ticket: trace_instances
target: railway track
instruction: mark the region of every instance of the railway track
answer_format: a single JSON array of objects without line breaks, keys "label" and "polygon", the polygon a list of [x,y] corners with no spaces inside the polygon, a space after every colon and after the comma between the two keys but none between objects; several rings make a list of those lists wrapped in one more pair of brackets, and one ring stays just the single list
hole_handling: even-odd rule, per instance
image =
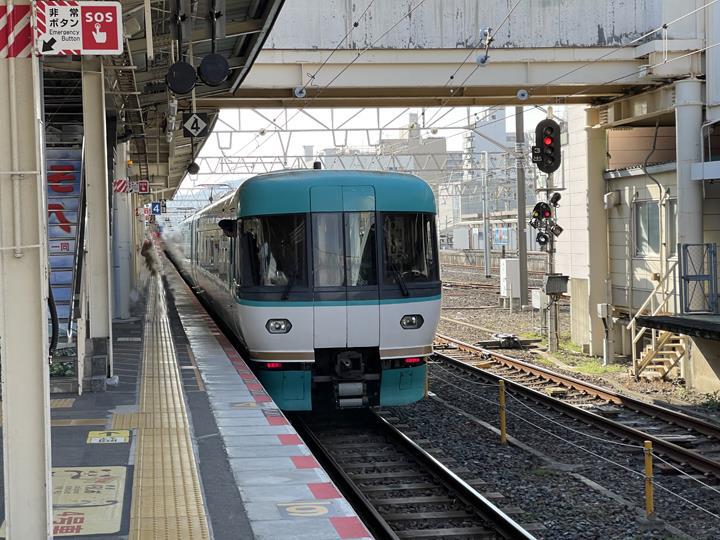
[{"label": "railway track", "polygon": [[680,412],[638,400],[575,378],[554,372],[496,352],[479,348],[438,333],[436,337],[435,360],[466,376],[471,374],[481,379],[496,381],[502,378],[515,393],[562,411],[568,415],[626,439],[641,443],[646,440],[652,441],[654,449],[682,465],[687,465],[698,471],[714,476],[716,481],[720,479],[720,426]]},{"label": "railway track", "polygon": [[476,538],[485,539],[508,538],[535,538],[472,488],[471,484],[461,479],[379,415],[369,410],[357,410],[330,415],[294,415],[291,419],[296,428],[376,538],[388,539],[415,538]]}]

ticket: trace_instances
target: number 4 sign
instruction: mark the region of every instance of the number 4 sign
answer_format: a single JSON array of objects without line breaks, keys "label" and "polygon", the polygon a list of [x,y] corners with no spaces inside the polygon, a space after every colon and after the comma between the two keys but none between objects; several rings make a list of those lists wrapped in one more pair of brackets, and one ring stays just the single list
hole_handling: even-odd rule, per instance
[{"label": "number 4 sign", "polygon": [[207,135],[207,132],[209,121],[207,113],[193,113],[183,112],[183,135],[186,137],[203,137]]}]

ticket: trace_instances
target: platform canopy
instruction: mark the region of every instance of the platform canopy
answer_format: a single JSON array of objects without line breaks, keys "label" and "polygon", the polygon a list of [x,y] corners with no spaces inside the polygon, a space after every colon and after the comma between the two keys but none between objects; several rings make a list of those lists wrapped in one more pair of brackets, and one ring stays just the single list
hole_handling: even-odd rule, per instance
[{"label": "platform canopy", "polygon": [[[170,198],[181,181],[189,165],[204,143],[204,138],[198,137],[193,142],[182,134],[182,112],[193,110],[193,98],[209,97],[215,95],[232,96],[246,77],[280,11],[285,0],[122,0],[125,41],[123,55],[102,57],[105,74],[109,138],[114,134],[131,141],[130,157],[134,164],[128,169],[131,179],[149,178],[153,191],[165,190],[162,196]],[[42,58],[45,78],[46,118],[50,143],[60,143],[82,136],[82,112],[80,75],[81,62],[79,57],[61,56],[47,56]],[[167,89],[166,78],[170,65],[179,57],[176,13],[190,11],[191,15],[184,28],[182,55],[188,63],[198,66],[204,57],[213,52],[213,26],[210,13],[218,13],[215,29],[215,52],[227,59],[232,72],[226,81],[217,86],[208,86],[199,81],[193,93],[174,95]],[[208,113],[210,132],[217,117],[217,107],[198,106],[196,111]],[[178,109],[174,129],[168,129],[168,117],[173,111],[172,100],[177,99]]]}]

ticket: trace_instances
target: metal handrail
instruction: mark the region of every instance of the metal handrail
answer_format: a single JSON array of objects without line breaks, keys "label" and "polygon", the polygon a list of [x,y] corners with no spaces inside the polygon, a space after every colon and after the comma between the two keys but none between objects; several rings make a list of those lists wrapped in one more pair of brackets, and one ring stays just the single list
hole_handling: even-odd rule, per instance
[{"label": "metal handrail", "polygon": [[[632,333],[632,340],[631,344],[633,365],[633,370],[636,377],[645,366],[639,366],[638,361],[637,344],[647,331],[647,327],[643,327],[638,333],[637,326],[637,317],[644,315],[649,306],[650,316],[654,316],[667,306],[668,299],[675,294],[675,286],[669,292],[667,286],[668,279],[673,273],[678,263],[676,260],[668,268],[664,276],[660,279],[655,287],[643,304],[642,304],[626,327]],[[656,346],[657,332],[654,328],[652,331],[652,338],[653,346]],[[656,296],[662,288],[662,299],[654,306]],[[630,301],[632,304],[632,297]]]}]

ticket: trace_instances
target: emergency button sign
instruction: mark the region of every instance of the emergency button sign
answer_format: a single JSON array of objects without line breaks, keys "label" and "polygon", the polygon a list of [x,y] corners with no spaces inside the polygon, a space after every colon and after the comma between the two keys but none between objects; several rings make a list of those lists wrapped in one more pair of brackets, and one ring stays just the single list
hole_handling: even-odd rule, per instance
[{"label": "emergency button sign", "polygon": [[38,52],[44,55],[114,55],[121,54],[123,49],[122,30],[122,14],[120,2],[105,1],[41,0],[36,3],[37,26],[36,31],[36,40]]}]

